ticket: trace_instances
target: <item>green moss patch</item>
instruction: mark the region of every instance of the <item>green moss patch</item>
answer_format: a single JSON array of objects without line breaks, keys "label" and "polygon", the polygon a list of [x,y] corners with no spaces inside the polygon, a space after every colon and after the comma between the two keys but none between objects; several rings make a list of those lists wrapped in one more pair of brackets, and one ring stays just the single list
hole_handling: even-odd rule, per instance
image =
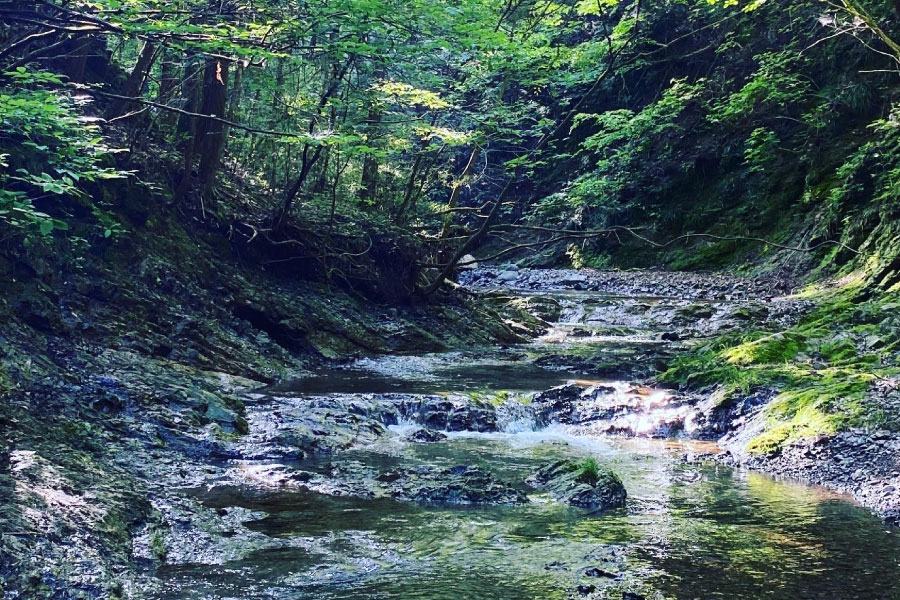
[{"label": "green moss patch", "polygon": [[766,430],[749,443],[748,451],[761,454],[776,454],[784,445],[805,437],[834,433],[856,426],[897,429],[900,420],[867,397],[872,382],[900,373],[896,349],[900,343],[900,312],[894,310],[897,299],[888,293],[869,300],[860,300],[859,286],[854,285],[819,298],[820,304],[794,326],[779,332],[758,331],[720,336],[676,359],[658,379],[663,383],[690,389],[713,388],[721,406],[759,389],[778,390],[778,395],[765,407]]}]

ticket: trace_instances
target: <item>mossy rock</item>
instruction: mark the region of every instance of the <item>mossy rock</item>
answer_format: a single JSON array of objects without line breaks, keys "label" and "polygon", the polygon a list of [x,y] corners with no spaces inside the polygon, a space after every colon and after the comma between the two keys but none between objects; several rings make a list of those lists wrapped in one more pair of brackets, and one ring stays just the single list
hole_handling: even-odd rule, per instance
[{"label": "mossy rock", "polygon": [[715,315],[715,310],[711,305],[703,303],[699,303],[679,308],[674,312],[676,312],[674,321],[678,323],[686,323],[703,319],[708,319]]},{"label": "mossy rock", "polygon": [[563,460],[549,464],[539,469],[528,481],[530,485],[547,492],[558,501],[575,507],[598,510],[604,510],[624,507],[627,497],[627,492],[620,478],[610,469],[598,465],[595,460],[590,458],[580,462]]}]

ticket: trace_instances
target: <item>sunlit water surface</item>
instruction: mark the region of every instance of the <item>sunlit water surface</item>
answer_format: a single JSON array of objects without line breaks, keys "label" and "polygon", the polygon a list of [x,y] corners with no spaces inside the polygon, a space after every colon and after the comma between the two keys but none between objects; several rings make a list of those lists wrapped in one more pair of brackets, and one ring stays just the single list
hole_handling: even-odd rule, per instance
[{"label": "sunlit water surface", "polygon": [[[514,507],[427,507],[381,499],[333,497],[296,489],[265,492],[228,487],[200,495],[211,508],[245,507],[260,512],[248,525],[252,530],[289,542],[286,547],[255,552],[228,564],[166,567],[159,574],[165,591],[155,597],[174,600],[227,599],[335,600],[339,599],[506,600],[561,599],[578,595],[577,586],[595,586],[597,597],[623,598],[620,589],[655,589],[655,597],[684,599],[863,600],[900,598],[900,538],[876,518],[847,499],[824,490],[719,466],[688,464],[680,459],[686,450],[711,450],[707,443],[577,437],[557,425],[546,430],[490,434],[454,434],[435,445],[402,442],[403,427],[393,427],[395,436],[374,446],[299,463],[295,467],[324,473],[331,463],[357,461],[377,470],[412,464],[477,465],[527,490],[524,480],[539,466],[560,458],[593,456],[619,473],[629,493],[627,508],[602,514],[569,508],[532,493],[530,504]],[[329,371],[293,386],[294,393],[428,393],[488,389],[541,390],[579,376],[537,368],[521,361],[521,349],[476,361],[463,354],[398,357],[364,362],[355,369]],[[586,576],[590,568],[602,569],[604,576]]]}]

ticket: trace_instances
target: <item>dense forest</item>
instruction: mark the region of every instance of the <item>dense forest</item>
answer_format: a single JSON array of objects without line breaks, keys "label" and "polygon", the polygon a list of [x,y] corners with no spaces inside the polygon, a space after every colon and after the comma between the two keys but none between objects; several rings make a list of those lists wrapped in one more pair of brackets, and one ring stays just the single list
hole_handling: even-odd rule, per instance
[{"label": "dense forest", "polygon": [[900,598],[900,462],[900,2],[893,0],[0,0],[0,598],[43,598],[624,598]]}]

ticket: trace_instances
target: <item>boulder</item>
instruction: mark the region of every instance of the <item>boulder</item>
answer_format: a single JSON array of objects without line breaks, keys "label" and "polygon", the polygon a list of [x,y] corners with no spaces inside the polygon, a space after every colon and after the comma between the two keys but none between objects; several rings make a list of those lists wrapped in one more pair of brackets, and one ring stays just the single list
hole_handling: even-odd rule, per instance
[{"label": "boulder", "polygon": [[518,279],[518,273],[514,271],[503,271],[497,275],[496,280],[502,283],[508,283],[514,281]]},{"label": "boulder", "polygon": [[533,398],[532,405],[534,409],[536,422],[541,425],[545,425],[555,422],[568,423],[575,408],[576,402],[581,396],[584,391],[582,387],[576,384],[564,384],[540,393]]},{"label": "boulder", "polygon": [[604,510],[624,507],[627,493],[619,477],[610,469],[599,466],[592,458],[579,462],[563,460],[541,467],[527,482],[536,488],[547,492],[557,501],[577,507],[598,510]]},{"label": "boulder", "polygon": [[461,270],[474,270],[479,268],[478,264],[475,257],[470,254],[466,254],[459,260],[459,264],[458,268]]}]

